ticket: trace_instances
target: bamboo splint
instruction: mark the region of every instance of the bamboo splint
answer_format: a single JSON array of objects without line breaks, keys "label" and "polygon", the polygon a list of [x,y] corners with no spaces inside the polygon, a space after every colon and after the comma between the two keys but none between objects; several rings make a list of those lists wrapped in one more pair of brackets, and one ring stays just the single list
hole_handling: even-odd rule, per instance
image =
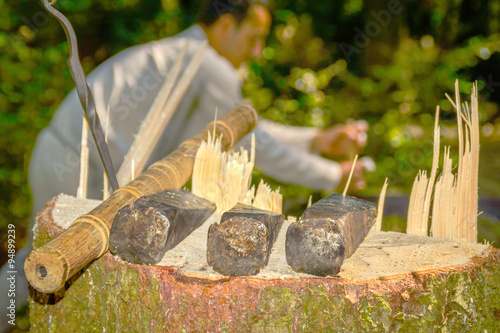
[{"label": "bamboo splint", "polygon": [[221,149],[227,150],[254,128],[258,120],[257,112],[249,105],[242,104],[237,106],[214,124],[213,122],[191,139],[186,141],[177,149],[163,159],[153,164],[137,178],[125,186],[117,190],[105,201],[88,213],[75,220],[67,230],[47,244],[35,250],[30,254],[25,263],[25,271],[27,279],[34,288],[42,292],[48,293],[56,291],[61,288],[68,279],[93,260],[103,255],[108,249],[109,234],[113,219],[118,210],[143,196],[160,192],[169,189],[176,189],[181,187],[190,179],[193,170],[194,158],[199,147],[203,141],[207,141],[209,132],[214,132],[214,136],[221,139]]},{"label": "bamboo splint", "polygon": [[[133,143],[125,157],[123,162],[118,171],[117,176],[119,184],[126,184],[135,178],[131,174],[139,175],[143,171],[146,164],[161,135],[168,124],[182,97],[190,85],[200,66],[203,59],[204,51],[207,44],[203,43],[199,46],[186,68],[182,67],[186,51],[189,43],[187,43],[168,74],[146,117],[142,123]],[[182,74],[177,85],[176,82],[182,69]]]}]

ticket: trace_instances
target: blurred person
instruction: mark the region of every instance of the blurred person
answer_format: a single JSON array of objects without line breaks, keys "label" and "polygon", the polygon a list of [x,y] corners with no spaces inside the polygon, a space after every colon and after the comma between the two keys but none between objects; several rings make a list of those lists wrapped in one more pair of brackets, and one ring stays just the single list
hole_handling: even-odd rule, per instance
[{"label": "blurred person", "polygon": [[[87,78],[94,97],[102,128],[106,128],[106,110],[109,110],[108,146],[114,166],[118,167],[132,144],[138,129],[167,75],[168,71],[188,40],[189,43],[183,65],[185,67],[201,44],[207,39],[209,44],[204,53],[204,58],[198,71],[163,133],[149,160],[150,164],[162,158],[184,141],[192,137],[214,119],[216,110],[220,116],[242,101],[241,82],[236,71],[246,60],[261,55],[271,24],[271,13],[264,1],[246,0],[205,0],[201,7],[196,24],[176,36],[129,48],[112,57],[96,68]],[[351,160],[365,145],[359,138],[366,134],[366,127],[350,124],[340,125],[327,130],[313,128],[286,126],[261,119],[255,131],[256,139],[256,167],[264,173],[282,182],[299,184],[313,189],[331,191],[336,189],[350,169],[352,162],[338,163],[319,156],[335,157],[348,156]],[[48,127],[40,133],[30,163],[30,183],[33,193],[35,211],[39,211],[50,198],[60,193],[75,194],[78,185],[81,125],[83,112],[77,94],[74,89],[60,105]],[[102,198],[103,167],[94,142],[90,140],[89,198]],[[239,144],[249,148],[250,134]]]},{"label": "blurred person", "polygon": [[[197,133],[213,120],[216,108],[220,116],[242,101],[241,82],[236,71],[247,59],[261,55],[271,24],[271,13],[269,7],[262,1],[207,0],[202,4],[196,24],[176,36],[129,48],[110,58],[95,69],[87,78],[95,99],[96,107],[104,129],[109,108],[108,146],[114,166],[119,166],[134,140],[134,136],[167,76],[167,72],[185,45],[189,41],[183,66],[185,67],[201,44],[207,39],[208,45],[204,53],[204,58],[198,71],[169,122],[150,158],[149,163],[159,160],[184,141]],[[366,143],[366,123],[341,125],[327,130],[283,125],[260,119],[258,127],[254,131],[256,138],[256,167],[264,173],[282,182],[299,184],[316,190],[332,191],[344,184],[353,162],[338,163],[321,157],[353,156],[361,151]],[[40,133],[31,159],[29,179],[33,195],[33,221],[36,213],[41,210],[46,202],[60,193],[75,195],[78,186],[80,141],[83,111],[75,89],[64,100],[56,112],[49,126]],[[88,198],[102,198],[103,167],[94,142],[90,139]],[[23,274],[17,274],[17,305],[28,298],[27,281]],[[26,246],[16,257],[18,272],[23,272],[24,259],[31,250],[31,229]],[[358,188],[364,187],[362,164],[357,164],[355,170],[351,187]],[[251,136],[247,136],[238,144],[249,149]],[[3,267],[0,278],[5,279],[7,268]]]}]

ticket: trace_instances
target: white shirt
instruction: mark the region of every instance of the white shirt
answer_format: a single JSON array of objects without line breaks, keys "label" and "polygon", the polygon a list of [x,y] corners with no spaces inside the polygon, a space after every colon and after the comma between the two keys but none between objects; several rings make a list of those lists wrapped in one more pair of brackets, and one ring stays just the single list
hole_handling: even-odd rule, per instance
[{"label": "white shirt", "polygon": [[[170,67],[188,40],[189,44],[183,66],[186,66],[206,36],[200,26],[196,25],[176,36],[128,48],[109,59],[95,69],[86,79],[94,95],[97,110],[103,129],[108,128],[108,147],[116,171],[132,143],[141,123],[154,100]],[[216,108],[220,116],[241,102],[241,82],[232,64],[208,45],[201,66],[168,124],[149,160],[150,164],[164,157],[181,143],[196,134],[214,119]],[[56,112],[50,124],[39,136],[30,164],[30,182],[33,191],[35,211],[40,210],[51,197],[60,193],[75,194],[78,183],[80,142],[83,111],[75,89],[65,99]],[[317,129],[286,126],[262,120],[255,130],[256,138],[256,167],[266,174],[282,182],[293,183],[320,190],[334,190],[340,181],[341,172],[338,164],[310,153],[311,142],[316,133]],[[89,198],[101,198],[103,167],[94,142],[90,138],[89,185]],[[249,148],[250,140],[248,135],[239,144]],[[106,126],[106,112],[109,108],[109,126]]]}]

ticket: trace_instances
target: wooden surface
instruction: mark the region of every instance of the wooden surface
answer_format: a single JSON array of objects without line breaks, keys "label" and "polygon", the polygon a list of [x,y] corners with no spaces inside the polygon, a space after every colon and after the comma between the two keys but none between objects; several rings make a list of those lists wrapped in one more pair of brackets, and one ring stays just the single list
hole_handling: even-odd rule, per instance
[{"label": "wooden surface", "polygon": [[[383,278],[392,275],[408,273],[421,270],[440,269],[456,265],[462,265],[470,262],[473,257],[480,255],[488,249],[487,245],[456,242],[427,237],[413,236],[401,233],[389,232],[370,233],[352,257],[346,260],[339,274],[340,278],[353,279]],[[183,275],[211,279],[209,280],[225,279],[226,277],[217,273],[207,266],[206,255],[206,249],[208,229],[211,224],[220,220],[220,216],[216,213],[175,248],[166,253],[163,259],[157,266],[172,267],[180,269]],[[295,272],[288,267],[285,256],[285,237],[287,228],[292,222],[286,220],[282,227],[267,266],[256,277],[264,279],[289,278],[317,278],[311,275]],[[79,199],[71,196],[62,195],[57,199],[53,212],[53,218],[61,227],[66,228],[72,223],[74,216],[79,216],[100,203],[100,201]],[[336,279],[334,276],[326,279]]]}]

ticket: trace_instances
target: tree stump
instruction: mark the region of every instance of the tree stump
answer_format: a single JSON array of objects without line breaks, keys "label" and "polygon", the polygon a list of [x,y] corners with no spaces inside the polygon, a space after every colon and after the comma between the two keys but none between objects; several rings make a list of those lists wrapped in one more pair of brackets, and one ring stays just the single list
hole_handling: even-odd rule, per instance
[{"label": "tree stump", "polygon": [[[218,218],[213,217],[167,254],[157,266],[146,266],[130,264],[108,253],[91,263],[67,282],[65,288],[54,294],[44,294],[30,289],[30,319],[32,332],[211,332],[220,331],[243,332],[363,332],[382,331],[421,332],[425,331],[472,332],[483,331],[494,332],[500,330],[500,299],[498,289],[500,285],[500,251],[485,245],[454,242],[431,238],[388,232],[370,234],[353,256],[345,261],[338,277],[321,278],[294,272],[287,267],[285,256],[285,235],[290,222],[284,223],[267,267],[254,277],[226,277],[215,272],[206,264],[206,241],[208,226]],[[74,220],[97,205],[98,201],[86,200],[60,195],[52,200],[37,217],[34,246],[38,248],[60,233]]]}]

